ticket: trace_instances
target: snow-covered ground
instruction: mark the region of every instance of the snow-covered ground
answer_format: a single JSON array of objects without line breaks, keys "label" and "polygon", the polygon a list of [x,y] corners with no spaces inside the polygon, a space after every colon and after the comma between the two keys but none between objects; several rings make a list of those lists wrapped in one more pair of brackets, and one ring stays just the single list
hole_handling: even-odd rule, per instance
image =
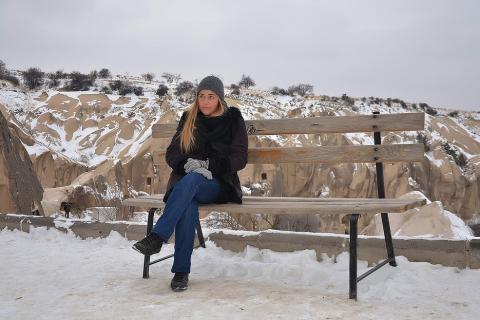
[{"label": "snow-covered ground", "polygon": [[[243,253],[224,251],[208,241],[207,248],[194,251],[190,288],[186,292],[174,293],[169,288],[171,261],[158,263],[150,268],[151,279],[141,279],[143,257],[130,248],[133,243],[115,233],[104,239],[81,240],[53,229],[35,228],[28,232],[0,230],[0,319],[260,319],[477,319],[480,309],[480,270],[462,270],[424,263],[409,262],[403,257],[398,258],[399,268],[385,267],[359,283],[359,301],[348,300],[348,254],[337,257],[336,263],[326,257],[320,262],[316,261],[314,252],[309,250],[290,253],[280,253],[248,247]],[[173,252],[173,245],[168,245],[161,251],[165,254]],[[360,273],[367,269],[366,263],[359,263]]]}]

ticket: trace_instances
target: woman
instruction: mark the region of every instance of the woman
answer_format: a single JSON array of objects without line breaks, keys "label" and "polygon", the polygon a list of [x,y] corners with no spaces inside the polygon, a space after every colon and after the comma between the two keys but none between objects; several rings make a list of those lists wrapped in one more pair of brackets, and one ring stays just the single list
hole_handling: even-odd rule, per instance
[{"label": "woman", "polygon": [[175,274],[171,282],[172,291],[187,290],[195,233],[195,227],[199,218],[198,203],[211,203],[242,202],[242,194],[239,179],[237,172],[245,167],[247,162],[248,140],[245,124],[240,111],[236,108],[227,106],[224,100],[224,86],[220,79],[214,76],[208,76],[198,84],[196,100],[187,112],[183,113],[175,134],[166,152],[166,160],[172,171],[164,199],[166,203],[163,213],[148,236],[135,244],[132,248],[146,255],[151,255],[159,252],[163,243],[167,241],[175,230],[175,246],[174,261],[171,271]]}]

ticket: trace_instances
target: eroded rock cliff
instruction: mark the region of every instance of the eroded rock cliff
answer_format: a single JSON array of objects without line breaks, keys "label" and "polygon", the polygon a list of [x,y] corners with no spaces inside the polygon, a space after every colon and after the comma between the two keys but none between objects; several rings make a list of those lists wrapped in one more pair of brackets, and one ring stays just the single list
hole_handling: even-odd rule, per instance
[{"label": "eroded rock cliff", "polygon": [[0,111],[0,208],[0,212],[5,212],[27,214],[37,213],[38,214],[43,214],[43,210],[41,203],[43,193],[43,189],[35,173],[28,153],[23,146],[19,138],[11,132],[7,121]]}]

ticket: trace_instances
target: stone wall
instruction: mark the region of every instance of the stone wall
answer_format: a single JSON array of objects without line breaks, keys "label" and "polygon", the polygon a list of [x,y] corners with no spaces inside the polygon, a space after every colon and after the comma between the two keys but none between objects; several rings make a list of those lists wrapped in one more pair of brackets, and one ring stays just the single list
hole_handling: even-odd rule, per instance
[{"label": "stone wall", "polygon": [[[231,231],[227,233],[220,231],[209,232],[208,238],[221,248],[237,252],[243,251],[249,245],[261,249],[267,249],[280,252],[288,252],[308,249],[317,251],[317,260],[321,260],[322,253],[334,258],[342,253],[349,252],[349,240],[347,235],[308,233],[300,233],[276,231],[250,232],[246,233]],[[394,240],[394,247],[396,256],[405,256],[409,261],[424,262],[452,267],[480,269],[480,238],[464,240],[425,239],[402,238]],[[40,227],[53,228],[65,232],[70,231],[82,239],[104,237],[115,231],[129,240],[140,240],[145,236],[146,225],[121,222],[117,223],[108,223],[77,221],[72,219],[0,214],[0,229],[19,230],[27,232],[33,227]],[[386,258],[385,241],[379,237],[368,237],[360,236],[358,242],[358,256],[360,260],[367,261],[370,266]]]}]

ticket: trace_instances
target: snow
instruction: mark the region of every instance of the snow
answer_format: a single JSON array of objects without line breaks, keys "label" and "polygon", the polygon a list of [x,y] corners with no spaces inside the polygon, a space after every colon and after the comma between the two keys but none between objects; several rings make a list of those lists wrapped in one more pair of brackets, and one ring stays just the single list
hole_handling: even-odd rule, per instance
[{"label": "snow", "polygon": [[[155,124],[157,118],[155,118],[151,123],[149,127],[143,129],[143,133],[139,136],[135,131],[136,140],[131,143],[130,148],[128,151],[128,155],[133,158],[138,152],[144,143],[151,135],[153,124]],[[158,115],[162,117],[162,114]]]},{"label": "snow", "polygon": [[320,191],[319,197],[322,198],[328,197],[330,195],[330,191],[331,191],[329,187],[326,185],[322,185]]},{"label": "snow", "polygon": [[109,184],[106,185],[106,190],[101,194],[102,198],[106,200],[119,199],[123,199],[124,197],[124,195],[117,183],[116,184],[112,186]]},{"label": "snow", "polygon": [[[401,196],[400,198],[405,198],[409,197],[411,198],[422,199],[426,200],[426,204],[429,204],[433,202],[422,193],[423,192],[418,191],[414,190],[416,191],[411,191]],[[417,182],[414,179],[415,183]]]},{"label": "snow", "polygon": [[439,122],[437,122],[437,126],[441,129],[442,129],[444,128],[448,133],[449,131],[449,130],[447,126]]},{"label": "snow", "polygon": [[290,102],[290,101],[294,98],[288,95],[279,95],[277,96],[272,100],[277,101],[282,104],[286,104]]},{"label": "snow", "polygon": [[251,195],[252,191],[250,188],[243,186],[241,186],[243,196],[244,195]]},{"label": "snow", "polygon": [[453,213],[449,211],[444,209],[443,214],[450,220],[451,224],[452,233],[453,233],[455,239],[469,239],[473,237],[473,233],[471,229],[468,227],[462,219]]},{"label": "snow", "polygon": [[[286,253],[280,253],[248,247],[242,252],[238,253],[223,250],[208,241],[207,248],[194,251],[189,291],[174,294],[169,287],[171,261],[158,263],[150,268],[150,279],[141,279],[143,258],[129,247],[134,243],[115,233],[106,238],[82,240],[75,238],[73,234],[45,228],[32,228],[29,233],[4,230],[0,232],[0,255],[2,259],[0,266],[0,319],[7,319],[181,319],[370,319],[475,319],[480,311],[478,283],[480,270],[461,269],[408,261],[402,257],[397,258],[399,266],[395,268],[385,266],[359,283],[359,301],[348,300],[348,254],[339,255],[335,261],[323,255],[323,262],[317,262],[314,251],[309,250]],[[162,250],[163,254],[173,253],[173,245],[166,245]],[[359,262],[359,268],[362,273],[367,267],[366,262]]]},{"label": "snow", "polygon": [[1,90],[0,99],[0,104],[4,105],[7,109],[15,113],[18,111],[23,110],[30,104],[32,103],[31,97],[24,94],[23,92],[14,90]]},{"label": "snow", "polygon": [[29,146],[25,144],[23,144],[29,155],[38,157],[39,156],[44,153],[49,151],[49,149],[44,146],[40,144],[32,145],[34,146]]},{"label": "snow", "polygon": [[410,186],[416,189],[420,188],[420,186],[418,182],[414,179],[412,177],[408,177],[408,182],[409,186]]},{"label": "snow", "polygon": [[348,138],[353,144],[360,145],[373,145],[374,143],[374,141],[371,135],[364,133],[344,133],[344,136]]},{"label": "snow", "polygon": [[470,112],[466,113],[461,113],[461,116],[458,118],[451,118],[455,123],[474,139],[479,142],[480,142],[480,132],[478,128],[478,127],[473,126],[469,126],[465,124],[466,119],[476,120],[480,120],[480,114],[478,111],[477,113],[473,112]]},{"label": "snow", "polygon": [[59,216],[58,216],[53,221],[56,228],[61,228],[68,229],[74,224],[74,220]]},{"label": "snow", "polygon": [[444,162],[442,159],[435,159],[431,153],[427,153],[425,154],[426,156],[432,164],[438,167],[442,167],[442,166]]}]

